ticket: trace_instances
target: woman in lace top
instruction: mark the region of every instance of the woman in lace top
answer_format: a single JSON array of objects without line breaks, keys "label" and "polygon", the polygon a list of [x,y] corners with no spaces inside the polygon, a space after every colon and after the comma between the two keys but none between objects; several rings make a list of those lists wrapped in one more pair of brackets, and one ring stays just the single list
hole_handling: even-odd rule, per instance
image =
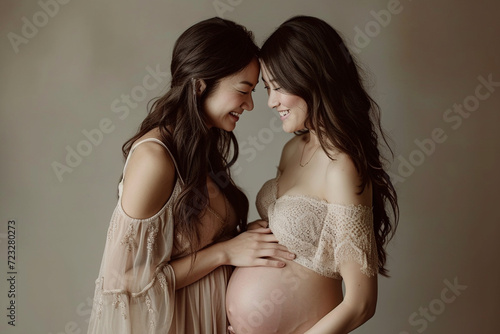
[{"label": "woman in lace top", "polygon": [[105,248],[95,290],[94,303],[89,325],[89,333],[120,334],[168,333],[195,334],[225,333],[228,325],[225,308],[225,291],[233,266],[257,266],[284,267],[284,262],[275,258],[291,256],[267,229],[263,228],[241,233],[246,227],[248,201],[245,196],[234,184],[229,173],[229,168],[237,158],[238,149],[233,130],[244,110],[253,110],[252,91],[258,81],[259,67],[257,52],[251,33],[241,26],[227,20],[214,18],[196,24],[184,32],[176,42],[172,56],[170,89],[153,103],[137,134],[124,144],[123,151],[127,158],[119,188],[119,198],[109,226]]},{"label": "woman in lace top", "polygon": [[[397,224],[398,212],[396,193],[387,174],[383,168],[378,139],[383,136],[380,124],[378,107],[363,88],[357,66],[338,33],[324,21],[311,17],[299,16],[286,21],[265,41],[260,54],[262,77],[269,95],[268,106],[278,111],[284,131],[298,134],[284,146],[279,164],[277,177],[265,183],[257,197],[257,207],[262,220],[250,224],[249,229],[268,225],[279,242],[297,255],[282,271],[269,268],[237,268],[230,280],[226,300],[231,332],[237,334],[260,333],[312,334],[347,333],[366,322],[374,314],[377,300],[377,274],[387,275],[385,247]],[[345,294],[342,289],[342,280],[345,285]],[[389,218],[392,213],[394,221]]]}]

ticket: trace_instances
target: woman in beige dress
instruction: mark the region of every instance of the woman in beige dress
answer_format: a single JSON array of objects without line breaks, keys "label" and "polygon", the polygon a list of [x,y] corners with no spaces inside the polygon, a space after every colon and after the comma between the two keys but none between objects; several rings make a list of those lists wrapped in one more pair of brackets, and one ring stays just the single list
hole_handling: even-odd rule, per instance
[{"label": "woman in beige dress", "polygon": [[126,160],[119,188],[119,198],[110,223],[100,271],[96,283],[94,302],[88,333],[117,334],[171,333],[186,334],[225,333],[228,326],[225,307],[225,291],[233,266],[265,266],[281,268],[286,264],[279,257],[294,258],[265,227],[245,232],[249,200],[232,182],[229,169],[238,156],[238,146],[233,131],[244,110],[253,110],[252,91],[258,82],[259,66],[257,58],[258,49],[254,44],[252,34],[243,27],[227,20],[215,18],[195,24],[180,36],[174,47],[171,66],[171,86],[165,95],[156,100],[136,135],[126,142],[123,149]]},{"label": "woman in beige dress", "polygon": [[[306,334],[344,334],[365,323],[374,314],[377,300],[377,274],[386,275],[386,254],[384,249],[397,223],[397,206],[396,193],[382,164],[378,138],[381,132],[377,105],[368,95],[362,85],[357,66],[337,32],[325,22],[317,18],[300,16],[293,18],[282,24],[265,42],[260,53],[263,80],[269,94],[268,105],[278,111],[284,131],[298,134],[283,147],[276,177],[265,183],[257,196],[257,208],[263,220],[251,224],[248,229],[269,226],[280,243],[296,254],[296,259],[287,261],[286,268],[237,268],[231,278],[227,293],[227,309],[232,333],[241,334],[257,333]],[[346,287],[343,294],[342,281]],[[391,222],[391,213],[395,219]]]}]

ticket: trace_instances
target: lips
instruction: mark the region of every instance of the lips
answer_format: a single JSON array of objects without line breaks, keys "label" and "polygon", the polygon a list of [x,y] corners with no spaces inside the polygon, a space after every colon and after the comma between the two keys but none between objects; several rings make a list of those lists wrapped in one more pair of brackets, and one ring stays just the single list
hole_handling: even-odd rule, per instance
[{"label": "lips", "polygon": [[280,116],[280,117],[284,117],[288,115],[290,112],[289,110],[281,110],[283,111],[278,111]]},{"label": "lips", "polygon": [[280,119],[283,121],[290,115],[290,110],[279,110]]},{"label": "lips", "polygon": [[236,122],[241,118],[239,117],[243,114],[242,113],[238,113],[238,112],[231,111],[229,114],[231,115],[229,116],[233,118],[232,119]]}]

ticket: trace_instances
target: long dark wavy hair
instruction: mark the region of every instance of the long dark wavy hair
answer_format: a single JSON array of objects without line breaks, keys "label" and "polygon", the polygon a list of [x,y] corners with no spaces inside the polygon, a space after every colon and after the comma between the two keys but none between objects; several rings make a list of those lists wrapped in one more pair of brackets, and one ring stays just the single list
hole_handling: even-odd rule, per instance
[{"label": "long dark wavy hair", "polygon": [[[378,257],[378,272],[387,277],[385,246],[394,234],[399,218],[399,211],[396,191],[383,165],[384,160],[379,150],[379,135],[393,156],[381,127],[379,106],[368,94],[364,88],[360,74],[361,70],[347,48],[339,34],[329,24],[315,17],[297,16],[286,21],[269,37],[261,48],[260,57],[272,76],[286,92],[302,97],[307,102],[308,114],[305,124],[307,128],[316,131],[323,149],[332,160],[331,152],[335,149],[342,151],[352,159],[361,178],[361,193],[370,181],[372,186],[374,226]],[[386,208],[387,202],[392,210],[393,224]]]},{"label": "long dark wavy hair", "polygon": [[[136,134],[123,145],[122,150],[126,158],[134,142],[154,128],[159,128],[161,140],[171,151],[178,165],[178,171],[184,182],[180,195],[174,200],[173,215],[176,232],[181,234],[189,242],[192,254],[200,247],[199,227],[200,223],[199,217],[209,203],[209,196],[206,181],[209,174],[219,187],[235,210],[238,220],[238,225],[241,232],[246,229],[249,202],[244,194],[234,183],[230,174],[230,168],[238,158],[238,145],[234,134],[218,128],[207,126],[205,113],[203,111],[204,100],[218,87],[220,80],[244,69],[258,54],[258,47],[254,44],[253,34],[242,26],[231,21],[220,18],[212,18],[200,22],[187,29],[177,40],[174,47],[171,64],[171,85],[166,94],[154,100],[147,115]],[[204,80],[207,88],[197,97],[196,88],[198,79]]]}]

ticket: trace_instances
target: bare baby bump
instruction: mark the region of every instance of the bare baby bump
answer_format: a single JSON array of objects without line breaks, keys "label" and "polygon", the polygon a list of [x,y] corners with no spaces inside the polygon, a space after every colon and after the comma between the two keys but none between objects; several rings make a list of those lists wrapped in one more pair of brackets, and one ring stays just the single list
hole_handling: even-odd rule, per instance
[{"label": "bare baby bump", "polygon": [[287,261],[286,267],[282,268],[260,267],[253,267],[237,268],[232,275],[227,289],[226,300],[226,306],[230,323],[237,334],[244,334],[257,333],[261,334],[272,333],[284,333],[288,334],[303,333],[342,301],[342,294],[341,281],[324,277],[292,261]]}]

